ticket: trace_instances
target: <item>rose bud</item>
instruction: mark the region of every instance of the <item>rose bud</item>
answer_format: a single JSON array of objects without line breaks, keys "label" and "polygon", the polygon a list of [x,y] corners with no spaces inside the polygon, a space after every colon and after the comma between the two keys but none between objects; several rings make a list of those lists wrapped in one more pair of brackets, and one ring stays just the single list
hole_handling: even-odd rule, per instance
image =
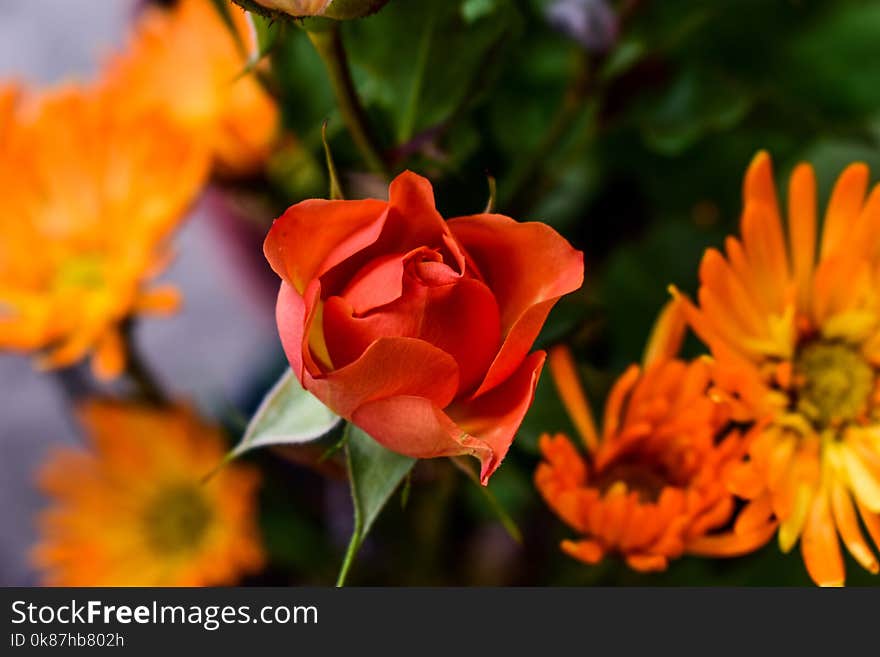
[{"label": "rose bud", "polygon": [[276,17],[280,14],[286,14],[295,18],[322,17],[339,20],[344,20],[364,17],[379,11],[389,0],[232,0],[247,10],[272,17]]},{"label": "rose bud", "polygon": [[580,288],[583,278],[583,255],[550,227],[540,223],[520,223],[502,215],[484,214],[444,220],[436,210],[430,181],[407,171],[390,183],[390,201],[372,200],[346,201],[308,200],[290,207],[272,226],[263,249],[274,271],[282,278],[276,314],[281,341],[292,368],[303,386],[338,414],[356,424],[387,449],[416,458],[470,454],[481,461],[481,480],[485,483],[503,459],[530,404],[546,353],[529,351],[552,307],[561,296]]}]

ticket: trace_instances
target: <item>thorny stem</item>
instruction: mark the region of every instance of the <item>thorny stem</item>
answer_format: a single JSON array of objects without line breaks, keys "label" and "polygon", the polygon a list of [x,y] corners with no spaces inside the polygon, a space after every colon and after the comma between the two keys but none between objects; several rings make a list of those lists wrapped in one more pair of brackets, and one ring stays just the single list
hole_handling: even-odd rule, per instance
[{"label": "thorny stem", "polygon": [[326,67],[330,82],[334,92],[340,114],[357,148],[368,167],[373,171],[387,177],[388,169],[377,140],[370,127],[363,107],[357,96],[338,24],[324,29],[306,32]]}]

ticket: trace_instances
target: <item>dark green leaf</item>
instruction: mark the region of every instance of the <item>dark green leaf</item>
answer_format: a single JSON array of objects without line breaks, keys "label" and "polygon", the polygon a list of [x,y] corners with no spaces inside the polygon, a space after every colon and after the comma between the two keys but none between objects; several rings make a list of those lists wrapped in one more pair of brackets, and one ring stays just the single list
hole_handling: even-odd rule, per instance
[{"label": "dark green leaf", "polygon": [[339,575],[337,585],[342,586],[356,554],[375,521],[391,496],[412,468],[416,460],[393,452],[383,447],[355,425],[349,424],[346,430],[348,435],[346,446],[351,490],[354,512],[354,528],[346,556]]}]

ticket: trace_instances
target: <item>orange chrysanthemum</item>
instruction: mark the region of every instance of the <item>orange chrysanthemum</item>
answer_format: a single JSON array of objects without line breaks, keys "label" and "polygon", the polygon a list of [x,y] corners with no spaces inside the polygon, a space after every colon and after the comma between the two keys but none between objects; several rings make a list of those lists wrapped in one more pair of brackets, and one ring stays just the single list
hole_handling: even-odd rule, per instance
[{"label": "orange chrysanthemum", "polygon": [[225,24],[210,0],[179,0],[172,8],[148,7],[139,18],[127,50],[113,59],[108,69],[109,84],[119,88],[128,106],[139,112],[144,108],[161,108],[213,151],[218,166],[223,173],[244,174],[257,168],[267,159],[277,133],[279,113],[276,105],[253,75],[245,75],[249,50],[253,47],[253,37],[244,14],[235,7],[230,13],[239,37],[238,41]]},{"label": "orange chrysanthemum", "polygon": [[845,575],[838,534],[856,561],[875,574],[880,568],[858,520],[880,548],[880,250],[880,185],[866,198],[870,174],[864,164],[853,164],[842,173],[831,195],[820,236],[817,232],[816,185],[813,169],[804,163],[795,168],[789,184],[787,234],[783,227],[769,156],[762,152],[755,157],[745,176],[741,239],[727,238],[725,255],[711,248],[702,259],[697,306],[686,301],[685,309],[691,326],[712,351],[719,389],[737,403],[739,416],[763,423],[750,442],[747,459],[726,472],[730,488],[749,502],[751,514],[778,519],[780,549],[790,551],[799,540],[809,574],[820,585],[843,585]]},{"label": "orange chrysanthemum", "polygon": [[556,386],[588,450],[585,460],[564,435],[542,435],[539,445],[545,459],[535,473],[536,487],[553,510],[584,538],[562,542],[563,551],[589,564],[598,563],[607,553],[618,553],[637,571],[665,570],[669,561],[687,552],[734,555],[749,552],[772,536],[773,525],[755,524],[735,535],[708,535],[728,523],[735,509],[733,497],[720,480],[722,467],[740,454],[741,442],[739,432],[729,429],[725,409],[708,395],[710,365],[702,359],[688,363],[675,358],[683,333],[680,312],[676,303],[663,313],[646,352],[643,370],[634,364],[620,377],[608,395],[601,438],[596,429],[569,351],[563,346],[551,350],[549,361]]},{"label": "orange chrysanthemum", "polygon": [[40,487],[53,499],[53,505],[40,516],[41,542],[33,549],[34,563],[43,571],[47,585],[80,586],[192,586],[233,584],[242,574],[262,567],[263,557],[255,519],[257,472],[247,466],[229,465],[205,482],[201,479],[224,458],[224,444],[217,428],[203,424],[187,407],[161,409],[103,401],[89,403],[81,409],[81,417],[89,435],[90,449],[64,449],[54,454],[40,473]]},{"label": "orange chrysanthemum", "polygon": [[169,258],[166,241],[203,185],[207,169],[207,156],[177,129],[156,115],[119,116],[113,96],[75,88],[66,88],[21,101],[9,127],[0,160],[0,349],[40,353],[42,366],[68,366],[93,352],[93,370],[102,378],[113,378],[124,368],[124,354],[118,329],[125,319],[136,313],[168,312],[177,306],[177,291],[167,287],[146,288],[147,281],[162,270]]}]

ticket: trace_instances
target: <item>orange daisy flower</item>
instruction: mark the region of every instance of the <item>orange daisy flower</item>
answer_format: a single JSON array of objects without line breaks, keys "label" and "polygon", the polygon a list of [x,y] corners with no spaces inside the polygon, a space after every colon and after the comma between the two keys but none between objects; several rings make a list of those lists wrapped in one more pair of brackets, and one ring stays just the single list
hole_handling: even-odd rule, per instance
[{"label": "orange daisy flower", "polygon": [[732,491],[749,501],[750,513],[779,520],[778,545],[787,553],[800,540],[802,554],[811,577],[820,585],[843,585],[845,575],[838,535],[858,563],[875,574],[880,565],[858,522],[880,548],[880,285],[880,185],[867,197],[870,173],[864,164],[852,164],[840,175],[829,201],[821,233],[817,229],[816,184],[813,168],[804,163],[794,168],[789,185],[787,226],[784,230],[769,156],[762,151],[752,161],[745,178],[741,238],[728,237],[724,254],[710,248],[701,263],[698,305],[684,301],[689,323],[713,353],[719,390],[735,403],[740,418],[758,420],[762,425],[749,442],[747,460],[730,468],[726,475]]},{"label": "orange daisy flower", "polygon": [[741,453],[740,433],[729,429],[726,410],[708,395],[710,367],[704,359],[688,363],[675,358],[683,336],[683,320],[677,302],[662,313],[646,351],[643,369],[633,364],[615,383],[606,402],[602,434],[598,433],[568,348],[559,346],[550,351],[549,362],[555,383],[587,450],[586,460],[565,435],[541,436],[540,447],[544,457],[535,474],[536,486],[553,511],[584,538],[562,542],[564,552],[591,565],[597,563],[609,553],[619,553],[630,567],[640,571],[658,571],[685,553],[723,553],[733,555],[751,551],[768,540],[774,529],[766,523],[753,525],[735,535],[717,536],[709,534],[730,522],[735,507],[733,497],[720,480],[722,467]]},{"label": "orange daisy flower", "polygon": [[19,102],[0,156],[0,349],[41,353],[40,364],[47,367],[68,366],[92,352],[94,373],[104,379],[119,375],[126,361],[119,326],[134,313],[171,312],[179,302],[175,289],[163,286],[147,289],[146,282],[162,270],[170,258],[166,241],[203,185],[208,163],[204,152],[158,115],[120,116],[113,97],[76,88],[65,88]]},{"label": "orange daisy flower", "polygon": [[41,540],[32,553],[35,565],[43,571],[46,585],[68,586],[200,586],[232,584],[244,573],[256,570],[264,563],[255,517],[256,493],[259,480],[256,470],[242,465],[228,465],[205,483],[200,479],[224,458],[225,446],[218,429],[204,424],[186,407],[166,409],[101,401],[82,406],[80,416],[88,432],[89,449],[63,449],[54,454],[44,466],[38,481],[54,504],[39,517]]},{"label": "orange daisy flower", "polygon": [[127,49],[109,62],[107,81],[125,95],[125,104],[137,111],[147,108],[161,108],[186,129],[192,137],[200,139],[213,151],[217,165],[223,173],[246,174],[260,167],[269,155],[278,131],[279,113],[276,104],[253,75],[245,75],[248,54],[254,47],[254,39],[244,12],[234,8],[230,11],[239,40],[234,37],[210,0],[178,0],[171,9],[154,6],[146,8],[139,18]]}]

